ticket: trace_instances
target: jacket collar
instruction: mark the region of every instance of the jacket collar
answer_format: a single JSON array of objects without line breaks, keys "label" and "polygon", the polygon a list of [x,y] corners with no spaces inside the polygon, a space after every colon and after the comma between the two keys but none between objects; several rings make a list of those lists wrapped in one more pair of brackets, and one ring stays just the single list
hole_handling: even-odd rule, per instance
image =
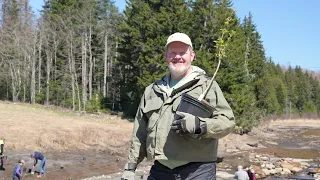
[{"label": "jacket collar", "polygon": [[[198,76],[184,84],[176,89],[173,90],[170,96],[171,97],[172,97],[177,94],[181,93],[182,91],[184,92],[192,89],[203,84],[204,82],[208,80],[207,76],[205,74],[201,74],[203,75]],[[168,84],[167,83],[166,79],[165,81],[166,75],[159,80],[154,83],[152,89],[157,92],[163,94],[165,98],[163,99],[167,99],[168,98],[165,91],[160,87]]]}]

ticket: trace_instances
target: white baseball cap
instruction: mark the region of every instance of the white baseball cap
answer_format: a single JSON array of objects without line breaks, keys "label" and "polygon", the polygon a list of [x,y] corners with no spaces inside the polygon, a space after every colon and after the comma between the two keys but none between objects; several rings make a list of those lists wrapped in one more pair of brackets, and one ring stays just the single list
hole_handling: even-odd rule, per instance
[{"label": "white baseball cap", "polygon": [[190,40],[189,36],[184,33],[177,32],[173,34],[168,37],[167,42],[165,47],[167,47],[170,43],[175,42],[181,42],[190,46],[193,47],[192,45],[191,38]]},{"label": "white baseball cap", "polygon": [[18,163],[26,164],[25,163],[25,161],[23,160],[19,160]]}]

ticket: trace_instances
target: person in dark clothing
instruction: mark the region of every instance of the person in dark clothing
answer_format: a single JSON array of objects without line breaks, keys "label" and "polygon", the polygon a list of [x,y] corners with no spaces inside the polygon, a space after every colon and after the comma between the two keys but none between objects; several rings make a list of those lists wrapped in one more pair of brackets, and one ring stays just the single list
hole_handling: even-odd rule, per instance
[{"label": "person in dark clothing", "polygon": [[22,179],[22,167],[25,163],[25,161],[23,160],[19,160],[17,165],[15,167],[13,173],[13,177],[12,175],[13,180],[18,180]]},{"label": "person in dark clothing", "polygon": [[35,151],[35,152],[31,154],[31,158],[34,158],[34,164],[33,169],[34,169],[38,162],[38,160],[41,160],[40,166],[39,175],[37,175],[37,177],[41,177],[42,173],[44,175],[46,175],[46,169],[45,165],[46,161],[46,157],[42,154],[39,152]]},{"label": "person in dark clothing", "polygon": [[250,169],[248,169],[247,172],[248,175],[250,180],[252,180],[252,173]]},{"label": "person in dark clothing", "polygon": [[4,138],[0,138],[0,170],[3,170],[4,172],[5,168],[3,167],[4,161],[3,163],[4,157]]}]

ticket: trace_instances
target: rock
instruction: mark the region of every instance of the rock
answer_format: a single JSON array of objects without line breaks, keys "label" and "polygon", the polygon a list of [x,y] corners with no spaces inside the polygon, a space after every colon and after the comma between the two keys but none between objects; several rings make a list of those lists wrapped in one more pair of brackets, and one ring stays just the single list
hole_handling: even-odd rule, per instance
[{"label": "rock", "polygon": [[283,171],[282,172],[281,170],[280,175],[287,175],[289,173],[287,173]]},{"label": "rock", "polygon": [[248,143],[246,144],[252,147],[258,147],[258,143]]},{"label": "rock", "polygon": [[235,149],[227,149],[226,152],[229,153],[239,152],[241,150]]},{"label": "rock", "polygon": [[274,145],[278,145],[278,143],[276,142],[270,141],[266,141],[264,142],[270,144]]},{"label": "rock", "polygon": [[285,168],[289,168],[287,169],[293,168],[293,165],[287,162],[281,162],[280,167]]},{"label": "rock", "polygon": [[272,176],[273,175],[277,174],[277,171],[274,169],[270,169],[272,170],[269,170],[269,172]]},{"label": "rock", "polygon": [[320,168],[314,168],[313,171],[319,174],[320,174]]},{"label": "rock", "polygon": [[293,167],[289,170],[291,170],[291,172],[296,173],[301,171],[302,169],[298,167]]},{"label": "rock", "polygon": [[268,161],[269,159],[269,157],[263,156],[264,157],[260,157],[260,160],[264,161]]},{"label": "rock", "polygon": [[255,159],[256,158],[254,153],[250,153],[249,155],[249,159]]},{"label": "rock", "polygon": [[281,161],[281,159],[279,158],[274,157],[270,157],[269,161],[272,163],[276,163]]},{"label": "rock", "polygon": [[301,162],[301,164],[300,162],[301,166],[305,166],[306,167],[311,166],[306,162]]},{"label": "rock", "polygon": [[216,175],[217,177],[225,179],[231,179],[232,178],[233,180],[234,174],[230,174],[226,172],[218,171],[217,170]]},{"label": "rock", "polygon": [[283,169],[281,168],[275,168],[276,172],[277,173],[281,173]]},{"label": "rock", "polygon": [[294,159],[292,158],[282,158],[283,161],[292,161]]},{"label": "rock", "polygon": [[291,165],[293,165],[293,167],[300,167],[301,165],[301,163],[297,162],[290,162]]},{"label": "rock", "polygon": [[287,174],[290,174],[291,173],[290,169],[286,168],[284,168],[281,170]]},{"label": "rock", "polygon": [[267,169],[262,169],[263,174],[267,176],[271,175],[270,174],[270,171]]},{"label": "rock", "polygon": [[268,164],[266,164],[266,168],[270,170],[275,168],[275,165],[274,165],[270,163]]},{"label": "rock", "polygon": [[263,174],[263,173],[262,169],[258,166],[254,165],[251,165],[254,170],[256,174]]}]

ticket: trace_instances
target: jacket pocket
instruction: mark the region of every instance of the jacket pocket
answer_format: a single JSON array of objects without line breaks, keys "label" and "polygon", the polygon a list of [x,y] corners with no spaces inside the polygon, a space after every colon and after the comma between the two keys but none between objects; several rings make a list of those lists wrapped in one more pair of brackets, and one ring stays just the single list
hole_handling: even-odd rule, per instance
[{"label": "jacket pocket", "polygon": [[153,98],[146,101],[146,104],[142,110],[146,115],[148,118],[148,124],[147,129],[148,131],[152,131],[154,129],[158,119],[159,119],[159,111],[161,107],[163,102],[162,101],[160,97],[153,97]]}]

